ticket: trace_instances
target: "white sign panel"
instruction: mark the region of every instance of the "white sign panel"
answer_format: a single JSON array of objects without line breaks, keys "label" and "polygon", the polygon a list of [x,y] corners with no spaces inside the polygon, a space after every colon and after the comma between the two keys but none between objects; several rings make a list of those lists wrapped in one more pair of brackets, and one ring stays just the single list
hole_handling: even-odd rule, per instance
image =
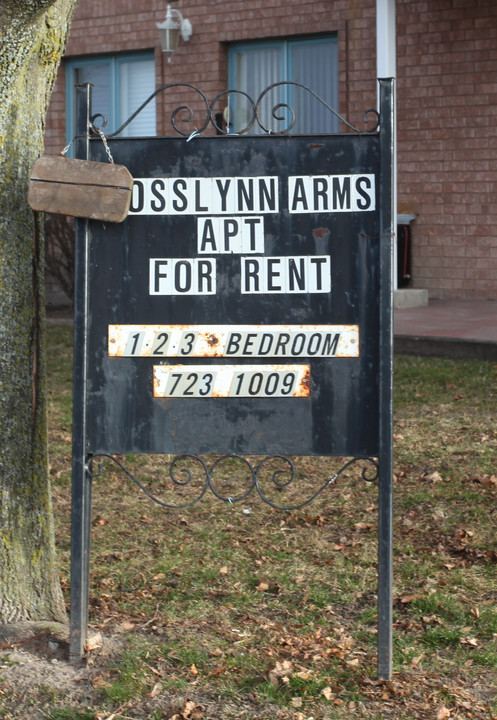
[{"label": "white sign panel", "polygon": [[239,326],[225,325],[108,325],[108,354],[112,357],[206,357],[261,358],[268,357],[287,358],[308,357],[312,358],[359,357],[359,327],[355,325],[243,325]]},{"label": "white sign panel", "polygon": [[310,397],[310,365],[230,365],[178,365],[172,366],[164,365],[154,366],[154,398],[164,398],[250,397],[255,398],[265,397],[274,398]]}]

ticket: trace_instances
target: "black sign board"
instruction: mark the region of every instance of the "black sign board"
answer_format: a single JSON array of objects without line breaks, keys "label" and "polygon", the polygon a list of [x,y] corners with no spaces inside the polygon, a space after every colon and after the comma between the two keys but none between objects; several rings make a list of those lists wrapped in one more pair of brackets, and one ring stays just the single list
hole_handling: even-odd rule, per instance
[{"label": "black sign board", "polygon": [[[92,464],[96,456],[109,455],[134,479],[113,454],[140,453],[194,455],[335,456],[365,459],[379,470],[378,674],[390,678],[392,661],[392,214],[393,82],[380,80],[380,131],[324,136],[223,136],[108,140],[112,155],[133,174],[134,183],[130,215],[120,224],[78,220],[76,256],[71,594],[71,658],[80,659],[87,630]],[[91,137],[91,89],[87,86],[78,89],[76,155],[87,160],[107,162],[107,147]],[[257,471],[247,460],[256,487]]]},{"label": "black sign board", "polygon": [[[370,420],[378,414],[379,320],[379,135],[358,136],[274,137],[199,137],[190,142],[182,139],[113,140],[110,151],[135,177],[130,216],[121,224],[91,222],[89,230],[89,321],[88,446],[89,452],[139,453],[268,453],[334,455],[376,455],[379,447],[378,424]],[[99,159],[103,146],[91,142],[92,159]]]}]

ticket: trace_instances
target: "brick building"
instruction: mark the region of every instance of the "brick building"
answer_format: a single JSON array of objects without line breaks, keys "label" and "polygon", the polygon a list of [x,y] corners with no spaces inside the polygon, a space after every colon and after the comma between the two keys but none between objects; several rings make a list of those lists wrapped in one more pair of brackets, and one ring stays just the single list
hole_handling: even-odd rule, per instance
[{"label": "brick building", "polygon": [[[192,22],[193,34],[188,42],[181,41],[170,62],[161,50],[156,24],[165,20],[166,0],[151,0],[145,7],[137,0],[115,0],[111,4],[88,0],[80,0],[47,121],[46,146],[49,152],[58,152],[72,135],[74,82],[90,80],[95,84],[94,111],[107,114],[111,132],[156,88],[169,83],[189,83],[201,89],[210,101],[229,87],[244,90],[254,98],[260,89],[277,80],[295,80],[309,86],[333,105],[353,125],[361,128],[363,111],[376,105],[376,61],[375,0],[181,0],[173,6]],[[497,101],[497,4],[491,0],[397,0],[398,198],[398,210],[404,221],[415,218],[398,236],[401,246],[410,231],[412,263],[405,281],[409,287],[427,289],[432,299],[475,298],[497,299],[497,203],[497,124],[494,117]],[[126,131],[130,134],[172,134],[169,115],[179,104],[188,104],[200,115],[203,107],[194,91],[176,88],[159,97]],[[298,131],[325,132],[345,130],[330,113],[295,97],[280,97],[299,106],[307,125]],[[230,104],[228,120],[234,126],[245,121],[243,102],[222,96],[218,102],[220,113]]]}]

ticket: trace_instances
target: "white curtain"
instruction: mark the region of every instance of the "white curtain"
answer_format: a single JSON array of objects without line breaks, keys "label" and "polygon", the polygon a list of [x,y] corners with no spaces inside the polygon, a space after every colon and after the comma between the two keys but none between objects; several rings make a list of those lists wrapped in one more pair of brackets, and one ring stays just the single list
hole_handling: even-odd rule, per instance
[{"label": "white curtain", "polygon": [[[121,125],[155,90],[155,65],[154,60],[139,60],[135,61],[120,62],[120,121]],[[156,136],[156,107],[155,99],[148,104],[123,132],[124,136]]]},{"label": "white curtain", "polygon": [[[231,88],[245,92],[255,101],[263,90],[271,84],[282,81],[297,82],[309,88],[326,102],[329,106],[338,111],[338,52],[336,39],[332,37],[307,40],[285,40],[269,44],[258,43],[253,46],[233,46],[231,50]],[[267,94],[261,103],[260,118],[264,127],[273,132],[288,128],[292,119],[291,111],[282,108],[276,109],[277,104],[286,103],[294,110],[296,121],[292,133],[332,133],[338,131],[338,122],[335,116],[305,90],[291,86],[282,86]],[[251,111],[248,102],[242,97],[234,96],[230,98],[230,119],[232,123],[231,132],[243,130],[250,121]],[[251,132],[262,132],[256,125]],[[274,115],[281,116],[281,121],[276,120]]]}]

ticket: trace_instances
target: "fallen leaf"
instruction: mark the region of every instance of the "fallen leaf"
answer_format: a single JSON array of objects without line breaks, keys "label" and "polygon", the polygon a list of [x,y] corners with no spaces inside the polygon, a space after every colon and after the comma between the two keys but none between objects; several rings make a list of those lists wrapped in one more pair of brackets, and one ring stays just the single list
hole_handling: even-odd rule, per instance
[{"label": "fallen leaf", "polygon": [[91,684],[94,689],[99,689],[103,688],[111,686],[110,685],[110,683],[104,678],[97,676],[91,681]]},{"label": "fallen leaf", "polygon": [[119,625],[119,629],[122,631],[131,631],[135,629],[135,624],[129,621],[124,621]]},{"label": "fallen leaf", "polygon": [[279,683],[281,682],[285,684],[289,684],[289,678],[288,676],[291,672],[293,667],[291,661],[286,660],[281,663],[278,661],[273,669],[269,671],[269,680],[274,687],[278,687]]},{"label": "fallen leaf", "polygon": [[423,479],[428,482],[438,482],[442,480],[442,477],[438,471],[433,472],[425,475]]},{"label": "fallen leaf", "polygon": [[335,696],[333,692],[332,691],[331,687],[327,686],[322,690],[322,694],[325,698],[326,700],[331,701]]},{"label": "fallen leaf", "polygon": [[160,694],[162,688],[162,684],[158,681],[153,687],[150,693],[149,692],[149,697],[153,698]]},{"label": "fallen leaf", "polygon": [[227,575],[228,573],[228,567],[226,566],[224,566],[219,569],[219,574],[222,575]]},{"label": "fallen leaf", "polygon": [[464,638],[460,638],[460,640],[461,644],[465,645],[469,645],[475,647],[477,647],[479,643],[477,639],[473,637],[462,637]]},{"label": "fallen leaf", "polygon": [[102,637],[101,633],[97,633],[88,637],[87,637],[86,641],[84,645],[85,652],[90,652],[94,651],[102,646]]},{"label": "fallen leaf", "polygon": [[191,714],[194,709],[195,711],[196,704],[192,701],[187,701],[182,711],[182,713],[185,717],[189,717]]},{"label": "fallen leaf", "polygon": [[292,707],[298,708],[302,707],[303,703],[303,701],[301,697],[295,697],[291,699],[291,703]]},{"label": "fallen leaf", "polygon": [[372,528],[372,523],[358,522],[353,526],[357,529],[355,530],[362,532],[366,532]]},{"label": "fallen leaf", "polygon": [[440,705],[437,710],[436,716],[436,720],[445,720],[448,718],[450,718],[451,714],[450,710],[445,706],[444,705]]},{"label": "fallen leaf", "polygon": [[209,677],[219,675],[223,673],[227,670],[227,666],[223,666],[220,666],[211,671],[208,675]]},{"label": "fallen leaf", "polygon": [[188,700],[180,711],[171,717],[170,720],[199,720],[204,717],[205,711],[204,706],[197,705],[192,701]]},{"label": "fallen leaf", "polygon": [[421,594],[417,593],[415,594],[408,595],[402,596],[399,601],[403,604],[409,604],[421,598],[422,596]]},{"label": "fallen leaf", "polygon": [[269,681],[274,688],[278,688],[279,684],[279,677],[272,672],[270,671],[268,676],[269,680]]},{"label": "fallen leaf", "polygon": [[120,716],[121,711],[127,707],[129,707],[128,703],[125,704],[120,706],[117,710],[113,712],[109,715],[105,715],[105,716],[98,714],[95,716],[96,720],[114,720],[119,716]]},{"label": "fallen leaf", "polygon": [[266,582],[265,581],[261,581],[257,587],[256,589],[262,592],[265,592],[269,590],[269,584]]},{"label": "fallen leaf", "polygon": [[493,475],[492,476],[484,475],[483,478],[476,478],[475,482],[478,482],[487,487],[491,487],[497,485],[497,476]]}]

